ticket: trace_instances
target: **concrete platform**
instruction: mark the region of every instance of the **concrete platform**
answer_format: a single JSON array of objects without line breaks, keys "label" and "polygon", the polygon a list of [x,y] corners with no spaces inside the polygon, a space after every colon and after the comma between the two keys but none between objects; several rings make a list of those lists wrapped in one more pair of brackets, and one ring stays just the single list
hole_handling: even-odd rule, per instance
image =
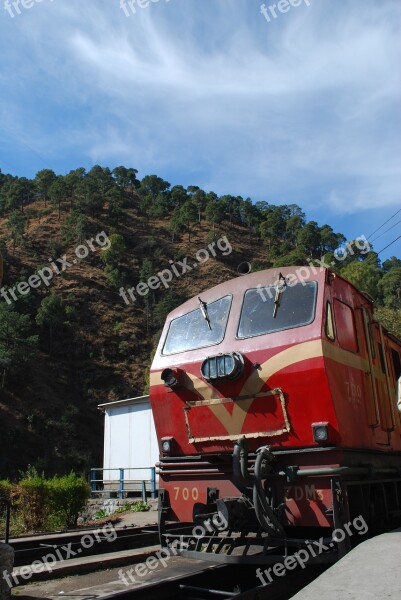
[{"label": "concrete platform", "polygon": [[401,529],[389,533],[380,535],[364,542],[359,545],[348,554],[300,592],[293,596],[292,600],[401,600]]}]

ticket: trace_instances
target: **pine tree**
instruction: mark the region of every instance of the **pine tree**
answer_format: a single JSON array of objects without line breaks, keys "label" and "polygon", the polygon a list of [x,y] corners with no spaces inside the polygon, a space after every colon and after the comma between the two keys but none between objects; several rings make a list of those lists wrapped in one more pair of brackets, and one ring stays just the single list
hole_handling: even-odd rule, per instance
[{"label": "pine tree", "polygon": [[7,373],[16,373],[23,370],[25,365],[31,356],[33,349],[37,346],[38,338],[36,335],[31,335],[31,326],[30,317],[19,313],[8,306],[2,301],[0,304],[0,365],[2,388],[4,388],[6,380]]}]

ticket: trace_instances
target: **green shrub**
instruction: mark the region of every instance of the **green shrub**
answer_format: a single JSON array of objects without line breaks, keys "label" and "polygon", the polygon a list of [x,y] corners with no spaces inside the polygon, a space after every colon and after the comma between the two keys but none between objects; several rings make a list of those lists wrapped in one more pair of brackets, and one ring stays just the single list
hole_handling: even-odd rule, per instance
[{"label": "green shrub", "polygon": [[40,219],[42,217],[44,217],[49,215],[53,213],[54,208],[51,207],[48,207],[41,209],[38,211]]},{"label": "green shrub", "polygon": [[4,498],[10,502],[12,501],[12,485],[9,480],[0,480],[0,498]]},{"label": "green shrub", "polygon": [[131,506],[131,511],[136,512],[145,512],[149,510],[150,510],[150,506],[146,503],[142,501],[135,501]]},{"label": "green shrub", "polygon": [[23,518],[24,525],[27,531],[33,531],[42,530],[45,526],[48,514],[48,505],[47,500],[48,492],[48,488],[46,480],[40,476],[26,478],[21,480],[18,485],[19,491],[19,496],[18,505]]},{"label": "green shrub", "polygon": [[86,503],[90,496],[90,487],[84,479],[71,472],[68,476],[56,477],[47,481],[48,493],[48,500],[51,514],[54,520],[58,521],[62,527],[75,527],[80,511],[85,507]]},{"label": "green shrub", "polygon": [[[10,531],[13,536],[25,533],[26,527],[19,507],[20,491],[17,485],[6,480],[4,481],[0,481],[0,497],[4,498],[9,501],[11,505],[10,520]],[[6,524],[6,504],[2,501],[0,504],[0,537],[2,537]]]},{"label": "green shrub", "polygon": [[95,519],[98,520],[105,518],[109,515],[108,514],[104,509],[99,509],[95,514]]},{"label": "green shrub", "polygon": [[106,265],[104,271],[107,283],[111,288],[116,290],[123,286],[125,281],[125,273],[119,270],[118,268],[114,268],[110,265]]},{"label": "green shrub", "polygon": [[53,259],[57,259],[57,257],[60,257],[64,252],[64,245],[61,241],[53,239],[50,239],[47,245],[47,248],[49,256],[53,257]]},{"label": "green shrub", "polygon": [[[13,535],[34,531],[45,530],[51,530],[75,526],[79,513],[85,506],[90,494],[90,488],[84,479],[72,473],[66,476],[49,479],[39,475],[34,467],[29,467],[26,473],[20,473],[22,478],[19,483],[11,483],[6,480],[0,482],[0,497],[4,497],[11,502],[11,531]],[[4,529],[4,516],[0,506],[0,529]]]},{"label": "green shrub", "polygon": [[128,502],[129,501],[125,502],[123,506],[119,507],[115,512],[116,513],[124,513],[128,511],[139,512],[145,512],[149,510],[150,510],[150,506],[146,503],[142,501]]},{"label": "green shrub", "polygon": [[124,356],[129,356],[132,352],[132,343],[129,342],[125,340],[123,340],[119,343],[118,350],[119,355]]}]

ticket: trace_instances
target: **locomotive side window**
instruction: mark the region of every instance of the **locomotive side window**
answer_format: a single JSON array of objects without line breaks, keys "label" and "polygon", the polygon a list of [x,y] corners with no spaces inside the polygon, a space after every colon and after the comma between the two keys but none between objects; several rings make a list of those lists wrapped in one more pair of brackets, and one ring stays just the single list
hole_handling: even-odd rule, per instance
[{"label": "locomotive side window", "polygon": [[337,331],[337,336],[340,346],[344,349],[353,352],[358,352],[358,345],[353,310],[348,305],[336,299],[334,301],[334,309]]},{"label": "locomotive side window", "polygon": [[250,289],[246,291],[243,304],[238,331],[238,338],[247,338],[310,324],[314,320],[317,288],[317,282],[306,282],[306,283],[283,287],[281,292],[279,305],[277,307],[277,295],[275,286],[268,286],[262,289]]},{"label": "locomotive side window", "polygon": [[226,328],[232,297],[226,296],[207,305],[207,312],[210,322],[210,327],[200,308],[192,311],[171,321],[162,353],[167,355],[186,351],[217,344],[223,340]]}]

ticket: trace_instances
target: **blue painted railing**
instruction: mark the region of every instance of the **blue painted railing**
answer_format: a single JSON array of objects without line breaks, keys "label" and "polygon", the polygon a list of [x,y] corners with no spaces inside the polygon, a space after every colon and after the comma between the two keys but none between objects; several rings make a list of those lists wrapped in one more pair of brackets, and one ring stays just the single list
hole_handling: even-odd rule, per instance
[{"label": "blue painted railing", "polygon": [[[156,498],[157,493],[156,484],[156,471],[155,467],[141,468],[116,468],[112,469],[96,468],[91,468],[90,473],[90,485],[92,494],[107,494],[113,492],[117,492],[120,499],[124,498],[124,494],[128,491],[133,491],[126,489],[126,485],[134,483],[140,484],[141,488],[142,499],[146,502],[147,496],[147,489],[146,484],[150,484],[150,492],[151,498]],[[127,471],[146,471],[150,476],[133,480],[124,478]],[[112,480],[104,480],[102,473],[112,471],[118,473],[118,477]],[[115,490],[111,486],[112,483],[116,483],[118,486]],[[101,471],[101,478],[98,476]],[[104,489],[105,484],[108,486]]]}]

